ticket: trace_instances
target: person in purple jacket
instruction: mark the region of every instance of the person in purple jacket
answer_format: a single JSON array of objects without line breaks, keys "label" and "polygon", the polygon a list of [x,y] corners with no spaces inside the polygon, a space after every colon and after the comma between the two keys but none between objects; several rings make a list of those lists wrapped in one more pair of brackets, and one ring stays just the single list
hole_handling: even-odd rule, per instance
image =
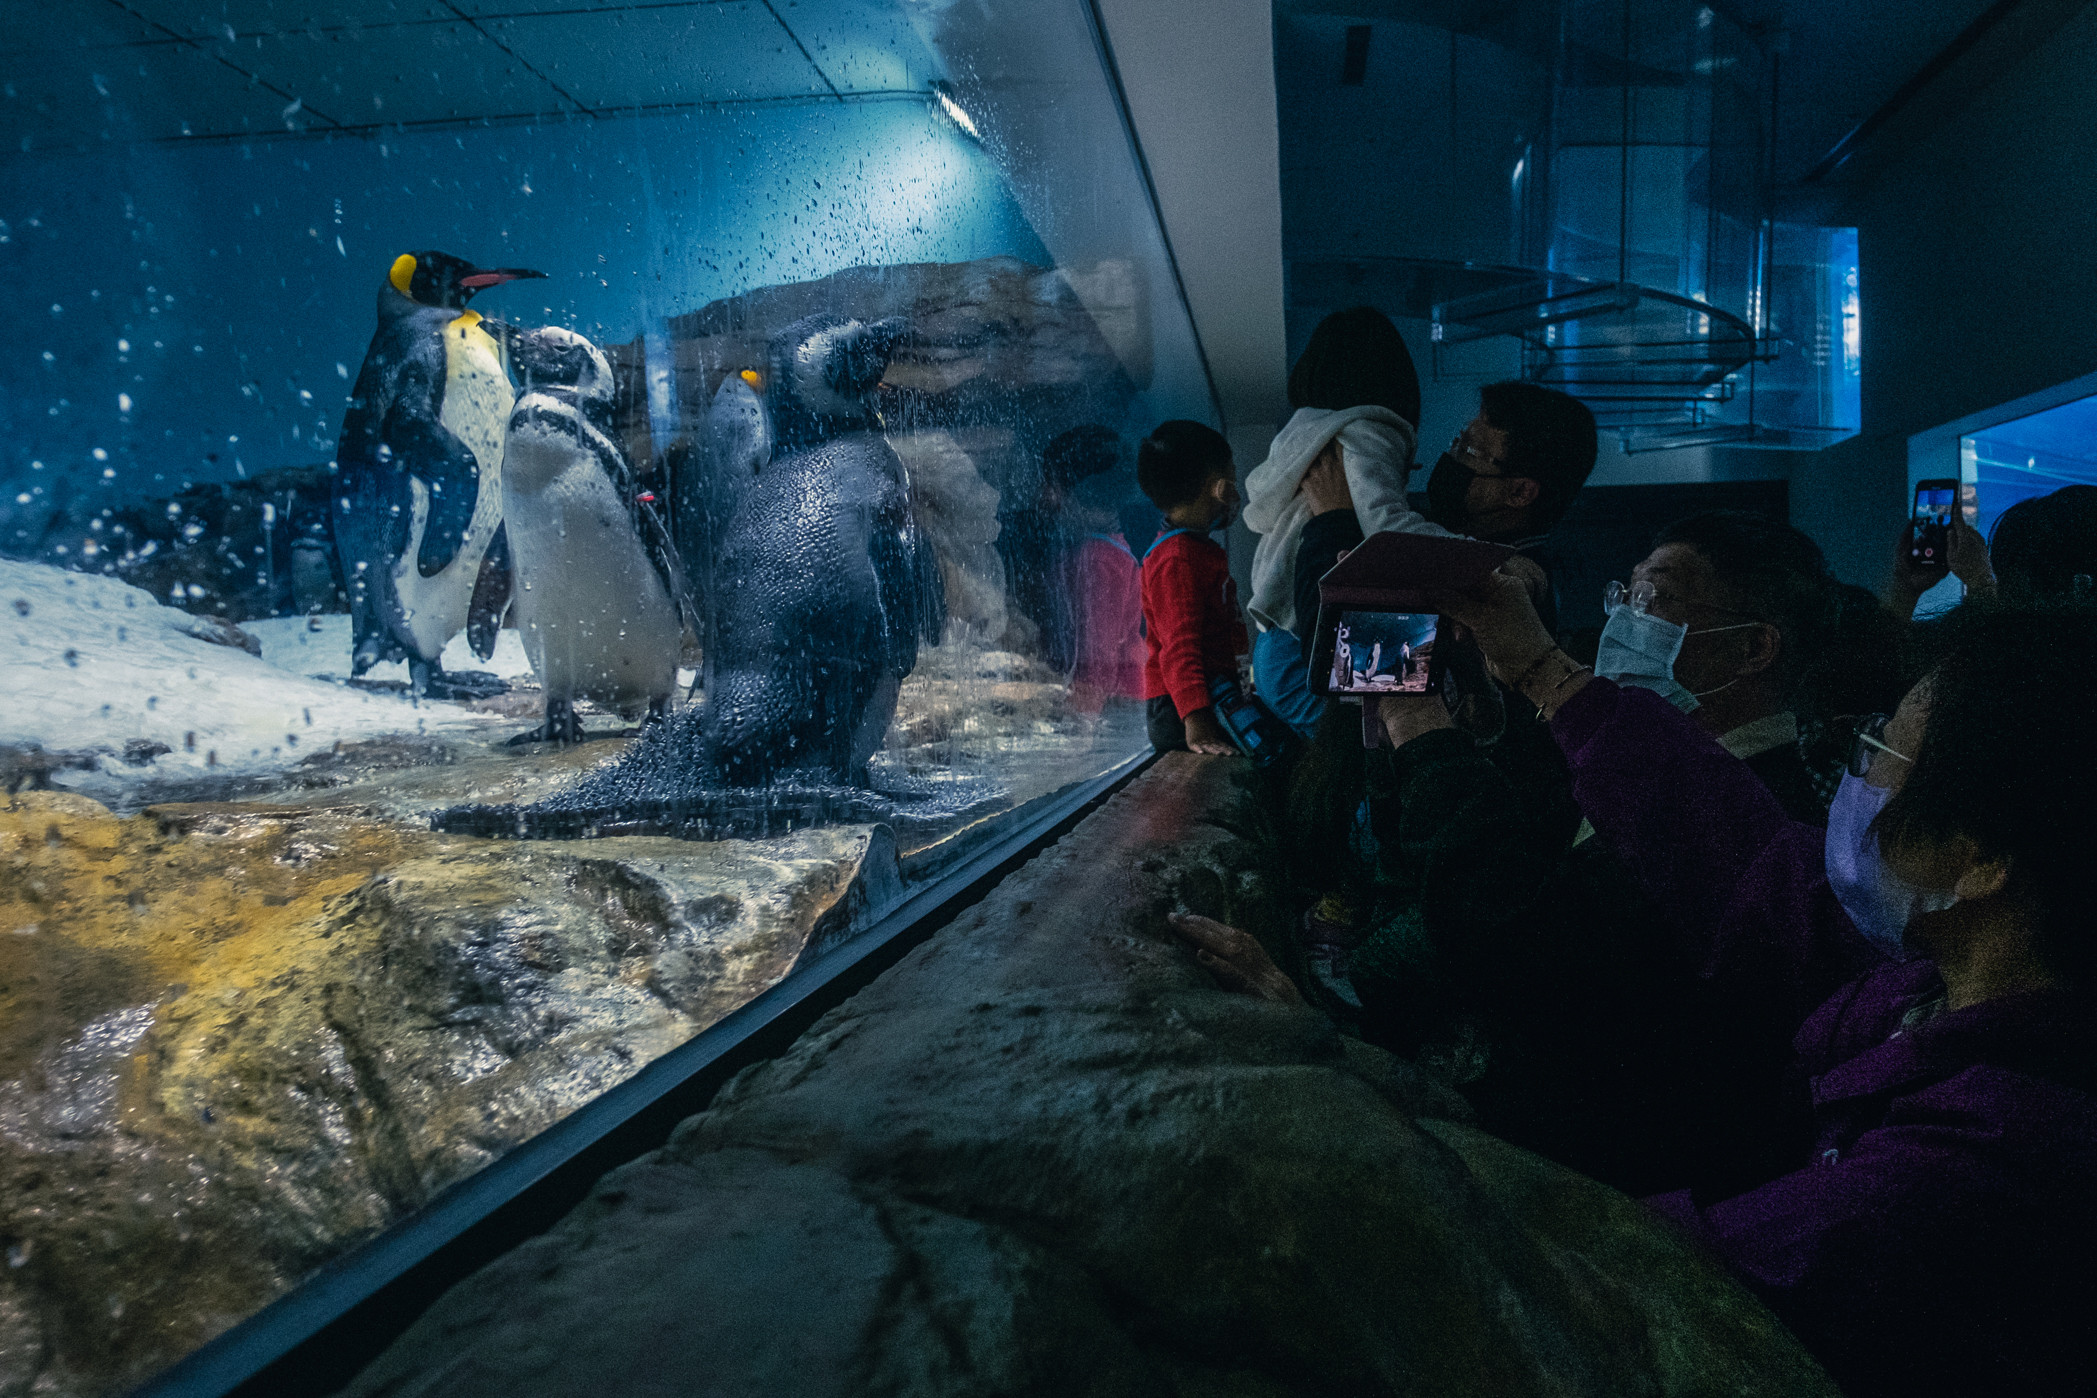
[{"label": "person in purple jacket", "polygon": [[[1557,649],[1519,584],[1499,580],[1441,607],[1476,634],[1494,668],[1539,707],[1567,759],[1579,805],[1670,920],[1709,982],[1746,1002],[1774,1002],[1813,982],[1867,939],[1884,959],[1813,1010],[1793,1041],[1817,1139],[1795,1170],[1725,1199],[1682,1192],[1649,1201],[1714,1250],[1789,1323],[1851,1395],[2079,1393],[2090,1390],[2083,1328],[2097,1303],[2097,949],[2097,721],[2097,612],[1975,612],[1952,627],[1941,661],[1888,721],[1863,726],[1825,832],[1789,820],[1753,774],[1656,694],[1599,680]],[[1288,999],[1230,928],[1178,919],[1222,981]]]}]

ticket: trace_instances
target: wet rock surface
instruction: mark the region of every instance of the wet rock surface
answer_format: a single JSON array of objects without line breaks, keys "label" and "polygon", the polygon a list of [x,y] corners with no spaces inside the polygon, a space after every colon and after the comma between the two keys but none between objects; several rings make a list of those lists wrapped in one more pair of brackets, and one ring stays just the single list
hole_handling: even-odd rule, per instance
[{"label": "wet rock surface", "polygon": [[843,935],[870,897],[893,894],[894,851],[884,832],[860,825],[718,844],[638,838],[528,845],[447,837],[392,820],[375,804],[177,803],[122,817],[77,794],[24,792],[0,807],[0,1255],[0,1394],[102,1394],[122,1391],[256,1309],[319,1265],[586,1102],[782,978],[812,948]]},{"label": "wet rock surface", "polygon": [[1321,1015],[1221,994],[1162,924],[1176,903],[1273,934],[1283,914],[1249,862],[1230,830],[1233,763],[1170,757],[954,924],[814,1027],[786,1056],[745,1072],[663,1149],[609,1174],[569,1218],[453,1290],[346,1391],[375,1395],[768,1393],[1603,1394],[1833,1395],[1821,1372],[1760,1304],[1628,1199],[1476,1132],[1455,1095],[1403,1062],[1338,1035]]}]

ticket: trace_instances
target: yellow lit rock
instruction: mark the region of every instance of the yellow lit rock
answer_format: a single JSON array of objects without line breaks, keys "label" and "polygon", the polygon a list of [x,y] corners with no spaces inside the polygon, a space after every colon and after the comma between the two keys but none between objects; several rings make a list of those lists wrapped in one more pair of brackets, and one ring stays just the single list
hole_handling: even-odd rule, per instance
[{"label": "yellow lit rock", "polygon": [[125,1389],[251,1312],[325,1261],[581,1105],[782,978],[808,946],[853,914],[861,866],[881,835],[861,825],[710,845],[644,837],[557,844],[474,840],[375,819],[371,807],[198,804],[161,806],[123,817],[75,794],[41,791],[0,806],[0,1245],[0,1392],[104,1393]]}]

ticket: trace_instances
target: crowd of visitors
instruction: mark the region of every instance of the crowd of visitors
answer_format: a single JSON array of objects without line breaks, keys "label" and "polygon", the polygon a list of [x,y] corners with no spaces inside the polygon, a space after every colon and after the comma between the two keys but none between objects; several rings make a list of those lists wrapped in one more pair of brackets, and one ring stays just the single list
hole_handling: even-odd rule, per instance
[{"label": "crowd of visitors", "polygon": [[[1944,559],[1917,563],[1903,540],[1886,598],[1835,579],[1814,541],[1778,518],[1721,510],[1674,521],[1604,597],[1601,635],[1561,636],[1558,524],[1596,462],[1596,424],[1580,402],[1530,383],[1496,383],[1426,477],[1423,509],[1409,493],[1420,407],[1418,376],[1392,323],[1361,308],[1321,324],[1288,384],[1295,413],[1245,482],[1244,519],[1259,537],[1243,616],[1216,531],[1237,512],[1237,471],[1224,438],[1196,422],[1162,423],[1136,449],[1142,503],[1066,485],[1081,531],[1070,669],[1082,704],[1142,698],[1155,747],[1224,755],[1239,750],[1214,708],[1249,663],[1251,691],[1298,740],[1273,783],[1304,931],[1292,974],[1247,933],[1190,915],[1174,924],[1226,988],[1308,1006],[1449,1080],[1496,1133],[1647,1200],[1758,1291],[1853,1395],[2082,1392],[2078,1316],[2096,1299],[2097,1111],[2092,781],[2097,777],[2097,487],[2072,486],[2005,511],[1989,539],[1955,516]],[[1321,576],[1370,534],[1463,536],[1509,546],[1511,557],[1484,584],[1439,594],[1429,693],[1321,699],[1307,679]],[[1965,601],[1918,621],[1917,600],[1953,575]]]}]

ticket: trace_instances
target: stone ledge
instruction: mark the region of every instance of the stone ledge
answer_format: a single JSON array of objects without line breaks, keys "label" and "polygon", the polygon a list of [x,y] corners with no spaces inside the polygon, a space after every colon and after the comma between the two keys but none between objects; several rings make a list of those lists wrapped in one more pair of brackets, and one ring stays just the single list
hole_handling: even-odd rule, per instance
[{"label": "stone ledge", "polygon": [[1834,1394],[1816,1366],[1761,1305],[1624,1197],[1451,1121],[1462,1104],[1406,1064],[1339,1036],[1321,1015],[1221,994],[1161,923],[1175,902],[1229,915],[1263,900],[1227,827],[1237,765],[1182,756],[1165,760],[964,916],[815,1026],[786,1056],[743,1073],[663,1149],[614,1172],[563,1222],[457,1287],[350,1386],[355,1395],[744,1393],[1633,1394]]}]

